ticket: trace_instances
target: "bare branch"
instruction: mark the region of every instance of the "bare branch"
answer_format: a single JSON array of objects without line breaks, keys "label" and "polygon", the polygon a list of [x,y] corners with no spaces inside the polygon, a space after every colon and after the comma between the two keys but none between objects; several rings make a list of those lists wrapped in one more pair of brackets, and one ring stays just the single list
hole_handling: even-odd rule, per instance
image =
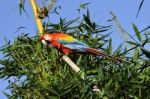
[{"label": "bare branch", "polygon": [[[68,56],[64,55],[62,58],[64,62],[65,61],[76,73],[80,73],[81,71],[81,69],[71,60]],[[84,76],[82,72],[81,75],[82,79],[84,79]]]}]

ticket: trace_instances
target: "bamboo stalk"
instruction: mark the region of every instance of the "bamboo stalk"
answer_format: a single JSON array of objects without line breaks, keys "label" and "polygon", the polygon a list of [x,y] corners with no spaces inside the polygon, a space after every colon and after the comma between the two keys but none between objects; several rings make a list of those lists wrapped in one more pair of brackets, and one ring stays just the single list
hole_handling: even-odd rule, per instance
[{"label": "bamboo stalk", "polygon": [[39,35],[42,35],[43,31],[44,31],[41,19],[39,17],[38,19],[37,10],[36,0],[30,0],[30,1],[34,15],[35,19],[38,29]]},{"label": "bamboo stalk", "polygon": [[75,72],[79,72],[80,70],[80,68],[72,61],[71,60],[68,56],[65,55],[61,58],[66,62],[73,68]]},{"label": "bamboo stalk", "polygon": [[64,62],[65,61],[76,73],[81,73],[81,78],[84,79],[84,73],[80,71],[82,70],[67,56],[65,54],[62,58]]}]

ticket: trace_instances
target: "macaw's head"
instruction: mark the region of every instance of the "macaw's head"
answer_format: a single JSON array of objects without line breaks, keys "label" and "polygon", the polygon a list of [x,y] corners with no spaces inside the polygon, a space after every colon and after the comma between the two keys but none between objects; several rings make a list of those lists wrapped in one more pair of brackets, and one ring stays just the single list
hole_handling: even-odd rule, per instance
[{"label": "macaw's head", "polygon": [[49,45],[51,41],[52,37],[51,38],[50,34],[44,34],[40,36],[40,41],[45,45]]}]

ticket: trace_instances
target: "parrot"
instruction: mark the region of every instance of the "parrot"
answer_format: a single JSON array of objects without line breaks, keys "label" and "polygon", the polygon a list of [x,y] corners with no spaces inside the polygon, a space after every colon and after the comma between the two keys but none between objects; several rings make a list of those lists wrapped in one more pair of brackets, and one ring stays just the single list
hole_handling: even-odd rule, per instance
[{"label": "parrot", "polygon": [[[60,32],[56,33],[58,32],[54,33],[46,33],[41,35],[40,37],[40,41],[45,45],[49,45],[54,47],[66,55],[73,53],[89,53],[95,55],[101,56],[105,58],[113,58],[115,57],[113,57],[110,55],[105,53],[100,50],[93,48],[84,43],[80,41],[75,38],[74,37],[62,32],[58,33]],[[116,60],[120,60],[120,58],[118,57],[115,58]]]}]

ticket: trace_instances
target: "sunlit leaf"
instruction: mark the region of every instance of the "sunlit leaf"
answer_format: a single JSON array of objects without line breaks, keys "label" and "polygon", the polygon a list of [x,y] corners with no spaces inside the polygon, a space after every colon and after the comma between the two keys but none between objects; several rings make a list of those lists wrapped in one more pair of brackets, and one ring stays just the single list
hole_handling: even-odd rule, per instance
[{"label": "sunlit leaf", "polygon": [[140,42],[142,41],[142,38],[138,29],[136,25],[134,24],[132,24],[134,31],[137,37]]},{"label": "sunlit leaf", "polygon": [[137,49],[135,49],[133,59],[134,62],[137,62],[139,57],[139,50]]}]

